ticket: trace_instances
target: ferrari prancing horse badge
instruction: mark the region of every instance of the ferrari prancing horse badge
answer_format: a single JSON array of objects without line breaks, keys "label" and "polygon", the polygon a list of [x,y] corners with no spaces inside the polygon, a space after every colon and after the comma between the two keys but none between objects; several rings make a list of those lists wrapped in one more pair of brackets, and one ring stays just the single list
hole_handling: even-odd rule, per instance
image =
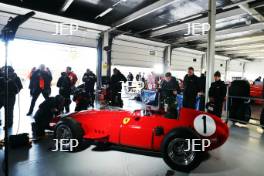
[{"label": "ferrari prancing horse badge", "polygon": [[125,125],[129,123],[130,119],[131,118],[125,117],[123,120],[123,124]]}]

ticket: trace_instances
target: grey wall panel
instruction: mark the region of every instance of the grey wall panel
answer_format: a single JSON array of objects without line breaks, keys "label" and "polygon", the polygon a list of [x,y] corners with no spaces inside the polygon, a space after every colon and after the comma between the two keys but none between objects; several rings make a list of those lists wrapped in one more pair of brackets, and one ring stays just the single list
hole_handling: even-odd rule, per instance
[{"label": "grey wall panel", "polygon": [[162,47],[153,46],[147,45],[140,43],[136,43],[135,40],[131,41],[132,42],[115,39],[113,40],[112,53],[112,61],[111,59],[112,65],[132,66],[137,67],[153,68],[156,64],[162,64],[163,62],[164,48]]},{"label": "grey wall panel", "polygon": [[243,72],[243,62],[241,61],[231,60],[228,67],[228,71],[241,72]]}]

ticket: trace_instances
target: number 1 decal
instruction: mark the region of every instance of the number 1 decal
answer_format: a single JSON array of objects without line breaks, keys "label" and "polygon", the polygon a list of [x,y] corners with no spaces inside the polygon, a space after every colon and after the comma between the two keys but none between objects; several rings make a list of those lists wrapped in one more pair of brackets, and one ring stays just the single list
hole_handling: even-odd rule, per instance
[{"label": "number 1 decal", "polygon": [[202,117],[203,121],[204,129],[204,134],[208,133],[207,132],[206,120],[206,116],[204,116]]},{"label": "number 1 decal", "polygon": [[200,135],[205,136],[210,136],[214,134],[216,130],[216,124],[213,118],[206,114],[201,114],[196,117],[195,116],[194,123],[194,127],[195,129]]}]

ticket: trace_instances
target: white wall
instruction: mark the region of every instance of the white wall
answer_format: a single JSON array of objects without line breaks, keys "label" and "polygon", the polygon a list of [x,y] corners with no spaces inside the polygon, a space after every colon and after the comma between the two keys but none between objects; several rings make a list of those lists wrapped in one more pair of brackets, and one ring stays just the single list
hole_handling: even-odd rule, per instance
[{"label": "white wall", "polygon": [[245,69],[245,73],[244,76],[249,80],[255,80],[258,76],[262,76],[263,79],[264,75],[264,61],[253,61],[255,62],[246,63]]}]

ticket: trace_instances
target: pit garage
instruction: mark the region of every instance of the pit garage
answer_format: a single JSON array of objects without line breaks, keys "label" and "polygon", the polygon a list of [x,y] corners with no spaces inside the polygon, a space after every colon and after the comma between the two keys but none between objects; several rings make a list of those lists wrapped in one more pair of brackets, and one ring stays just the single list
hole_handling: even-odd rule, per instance
[{"label": "pit garage", "polygon": [[74,175],[87,176],[148,176],[209,175],[259,176],[263,175],[262,171],[264,139],[264,112],[263,107],[264,89],[263,53],[264,39],[264,1],[260,0],[83,0],[0,0],[0,7],[0,64],[1,68],[0,77],[0,158],[1,164],[0,175],[21,176],[27,175],[38,176],[70,176]]}]

